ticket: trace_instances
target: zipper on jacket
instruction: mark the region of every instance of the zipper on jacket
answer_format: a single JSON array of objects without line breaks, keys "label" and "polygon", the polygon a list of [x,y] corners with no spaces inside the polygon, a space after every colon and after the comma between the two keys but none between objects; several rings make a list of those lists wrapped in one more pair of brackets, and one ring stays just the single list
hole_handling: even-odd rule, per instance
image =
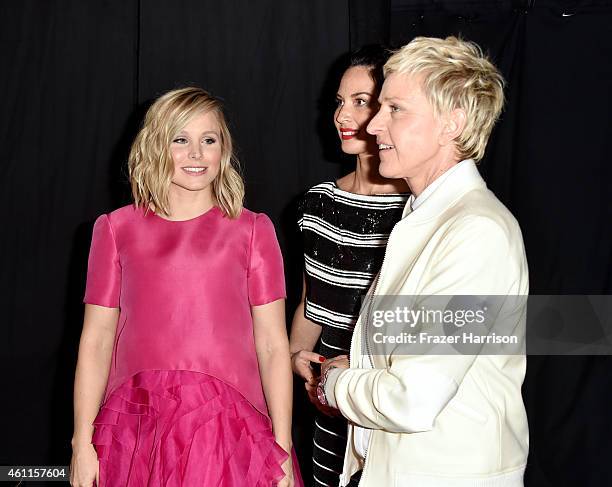
[{"label": "zipper on jacket", "polygon": [[385,251],[380,269],[375,278],[375,281],[373,287],[373,292],[371,295],[371,300],[367,307],[366,318],[365,326],[363,327],[366,334],[366,352],[372,369],[376,368],[374,366],[369,340],[367,339],[368,335],[367,334],[369,330],[369,323],[371,316],[372,309],[374,302],[374,298],[377,294],[379,288],[380,282],[380,277],[385,264],[388,253],[389,243],[397,225],[401,220],[393,227],[390,233],[387,242],[387,246],[385,247]]},{"label": "zipper on jacket", "polygon": [[[380,278],[387,256],[387,250],[389,247],[389,243],[394,230],[397,225],[397,222],[388,236],[387,244],[380,269],[376,277],[371,296],[371,300],[367,307],[366,316],[366,321],[361,331],[365,331],[366,349],[366,353],[372,369],[375,370],[374,364],[367,333],[369,328],[369,323],[371,316],[372,309],[374,301],[374,296],[376,296],[380,283]],[[367,447],[364,459],[364,465],[362,471],[362,476],[359,482],[359,485],[363,485],[367,477],[367,467],[369,458],[371,455],[371,447],[374,435],[376,430],[371,430]],[[353,431],[353,433],[353,443],[355,440]]]},{"label": "zipper on jacket", "polygon": [[[374,298],[376,294],[378,288],[380,277],[380,270],[375,279],[374,289],[367,307],[366,317],[366,321],[363,328],[365,333],[366,354],[370,363],[371,368],[374,369],[372,354],[370,346],[369,335],[369,322],[371,318],[372,314],[372,308],[374,304]],[[383,266],[384,264],[384,256],[383,258]],[[386,257],[386,251],[385,254]],[[381,268],[382,271],[382,265]]]}]

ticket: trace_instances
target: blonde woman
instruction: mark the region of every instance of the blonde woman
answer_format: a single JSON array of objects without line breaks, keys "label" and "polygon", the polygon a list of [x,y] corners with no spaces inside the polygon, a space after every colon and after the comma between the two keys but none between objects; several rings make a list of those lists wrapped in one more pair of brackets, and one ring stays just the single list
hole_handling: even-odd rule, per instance
[{"label": "blonde woman", "polygon": [[285,294],[282,258],[272,223],[267,216],[242,208],[244,184],[236,169],[231,137],[219,102],[200,88],[186,88],[166,93],[151,106],[129,155],[129,171],[134,203],[97,218],[91,246],[85,298],[85,315],[76,373],[74,399],[75,423],[71,477],[72,486],[133,486],[192,486],[196,485],[241,486],[294,485],[290,438],[292,377],[284,317]]}]

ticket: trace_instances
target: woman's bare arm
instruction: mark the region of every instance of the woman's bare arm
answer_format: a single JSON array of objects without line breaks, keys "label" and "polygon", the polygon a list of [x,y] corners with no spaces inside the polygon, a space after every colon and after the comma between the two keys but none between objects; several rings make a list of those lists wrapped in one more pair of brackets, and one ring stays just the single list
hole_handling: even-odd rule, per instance
[{"label": "woman's bare arm", "polygon": [[[263,389],[272,423],[273,431],[277,443],[290,454],[292,449],[291,428],[292,404],[292,377],[289,352],[289,347],[285,322],[285,299],[280,299],[267,304],[252,307],[255,343]],[[290,458],[283,466],[287,476],[279,485],[293,485],[293,478],[291,470],[291,463]]]},{"label": "woman's bare arm", "polygon": [[305,297],[306,289],[305,278],[303,275],[303,285],[301,301],[297,307],[293,317],[290,336],[290,347],[292,367],[293,372],[300,376],[308,383],[315,384],[316,381],[309,362],[315,362],[320,363],[325,360],[321,355],[314,353],[313,350],[321,333],[322,327],[309,320],[304,316]]},{"label": "woman's bare arm", "polygon": [[88,486],[93,485],[93,480],[97,481],[98,469],[96,453],[91,443],[94,428],[93,422],[99,410],[107,382],[119,312],[119,308],[109,308],[101,306],[86,304],[83,328],[80,341],[74,388],[74,431],[72,439],[73,457],[71,463],[71,486]]}]

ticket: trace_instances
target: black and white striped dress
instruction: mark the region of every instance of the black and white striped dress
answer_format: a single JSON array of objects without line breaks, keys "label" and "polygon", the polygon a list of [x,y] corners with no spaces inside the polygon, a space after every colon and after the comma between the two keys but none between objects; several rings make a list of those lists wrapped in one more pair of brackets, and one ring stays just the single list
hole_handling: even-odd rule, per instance
[{"label": "black and white striped dress", "polygon": [[[362,299],[380,268],[390,231],[400,218],[409,195],[401,194],[360,195],[341,190],[335,182],[326,182],[315,186],[306,193],[300,208],[299,227],[303,235],[306,285],[305,316],[311,321],[322,326],[319,353],[327,358],[349,353],[352,331],[358,317]],[[314,486],[338,486],[346,444],[347,422],[342,418],[332,418],[318,413],[315,422],[313,457]]]}]

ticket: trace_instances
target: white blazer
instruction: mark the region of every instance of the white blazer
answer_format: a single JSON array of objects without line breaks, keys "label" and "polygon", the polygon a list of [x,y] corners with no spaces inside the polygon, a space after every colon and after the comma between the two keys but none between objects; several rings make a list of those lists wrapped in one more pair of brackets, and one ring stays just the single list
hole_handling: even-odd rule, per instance
[{"label": "white blazer", "polygon": [[[362,350],[363,312],[354,330],[350,354],[351,367],[347,370],[331,370],[326,388],[328,399],[351,423],[371,429],[365,464],[355,450],[353,425],[349,425],[348,442],[340,485],[345,486],[356,471],[363,469],[360,486],[434,487],[518,487],[523,485],[523,475],[528,452],[528,425],[521,394],[526,364],[525,355],[364,355]],[[413,212],[407,204],[402,220],[396,224],[390,236],[383,263],[374,291],[374,295],[528,295],[528,270],[521,232],[514,217],[486,186],[473,161],[465,160]],[[517,312],[524,324],[525,306]]]}]

